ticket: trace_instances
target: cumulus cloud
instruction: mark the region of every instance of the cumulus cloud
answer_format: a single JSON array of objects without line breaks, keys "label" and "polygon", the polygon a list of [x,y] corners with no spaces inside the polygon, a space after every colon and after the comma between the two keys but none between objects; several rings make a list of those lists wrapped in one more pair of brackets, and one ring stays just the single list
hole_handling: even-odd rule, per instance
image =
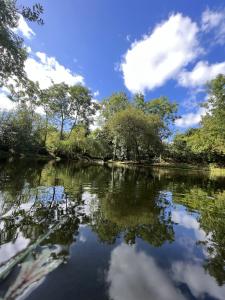
[{"label": "cumulus cloud", "polygon": [[211,10],[207,8],[202,14],[201,23],[201,30],[204,32],[208,32],[213,31],[214,36],[214,40],[219,43],[222,44],[225,42],[225,10]]},{"label": "cumulus cloud", "polygon": [[25,63],[25,70],[27,74],[29,79],[39,82],[41,88],[47,88],[53,83],[51,82],[58,83],[64,82],[70,85],[72,85],[80,83],[83,84],[85,79],[80,75],[74,74],[70,69],[66,68],[57,61],[56,58],[47,56],[48,55],[42,52],[37,52],[34,56],[27,59]]},{"label": "cumulus cloud", "polygon": [[182,14],[178,13],[170,16],[170,18],[162,23],[157,25],[150,35],[145,36],[140,40],[132,44],[130,49],[126,53],[120,67],[123,73],[124,81],[127,88],[133,93],[138,91],[151,90],[164,84],[168,80],[176,77],[179,71],[198,56],[202,51],[197,38],[199,30],[198,26],[188,17],[184,17]]},{"label": "cumulus cloud", "polygon": [[175,124],[177,127],[186,128],[198,125],[200,123],[202,116],[204,116],[206,113],[206,109],[204,108],[200,108],[195,112],[187,113],[182,115],[181,118],[177,119],[175,122]]},{"label": "cumulus cloud", "polygon": [[21,15],[18,22],[18,27],[14,30],[16,33],[20,33],[25,37],[29,39],[31,39],[34,35],[35,37],[35,33],[34,32],[29,26],[25,20],[22,15]]},{"label": "cumulus cloud", "polygon": [[[25,65],[25,70],[29,79],[35,81],[37,81],[42,89],[47,88],[53,83],[59,83],[64,82],[70,85],[79,84],[84,84],[84,78],[80,75],[75,74],[69,69],[60,64],[54,57],[50,57],[46,54],[42,52],[37,52],[26,60]],[[0,110],[10,110],[16,107],[16,103],[12,102],[7,96],[9,92],[6,88],[0,89]],[[37,112],[43,113],[42,108],[38,108]],[[29,48],[30,53],[32,53],[31,49]]]},{"label": "cumulus cloud", "polygon": [[206,84],[208,80],[209,81],[216,77],[219,74],[225,74],[225,62],[218,63],[212,64],[211,65],[206,61],[199,61],[191,71],[187,71],[185,70],[180,73],[178,77],[178,84],[184,87],[197,87]]}]

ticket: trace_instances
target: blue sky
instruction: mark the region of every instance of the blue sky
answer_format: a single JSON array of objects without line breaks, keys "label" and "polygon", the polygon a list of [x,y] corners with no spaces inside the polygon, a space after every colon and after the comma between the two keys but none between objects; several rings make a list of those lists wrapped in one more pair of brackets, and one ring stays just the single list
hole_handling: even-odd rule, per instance
[{"label": "blue sky", "polygon": [[[144,92],[147,100],[164,95],[175,101],[179,104],[179,113],[183,118],[177,122],[177,129],[182,130],[190,126],[196,126],[204,109],[199,108],[198,103],[204,101],[206,95],[203,88],[205,83],[219,73],[225,73],[225,53],[224,49],[225,39],[225,1],[175,0],[160,0],[156,1],[144,0],[59,0],[49,1],[39,0],[44,8],[44,27],[29,23],[27,28],[23,21],[20,25],[20,33],[25,35],[25,44],[30,47],[30,58],[25,67],[32,80],[40,80],[44,85],[47,81],[46,76],[50,78],[53,73],[53,81],[59,81],[64,80],[71,84],[78,82],[82,82],[92,90],[96,98],[100,100],[116,91],[126,91],[130,97],[136,91]],[[30,5],[36,1],[20,0],[19,4]]]}]

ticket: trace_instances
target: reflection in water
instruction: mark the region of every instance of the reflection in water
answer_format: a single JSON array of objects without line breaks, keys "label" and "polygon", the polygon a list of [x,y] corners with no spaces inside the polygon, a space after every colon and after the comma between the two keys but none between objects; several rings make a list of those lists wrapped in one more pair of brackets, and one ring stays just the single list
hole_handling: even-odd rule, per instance
[{"label": "reflection in water", "polygon": [[58,249],[51,250],[48,248],[43,248],[41,252],[35,254],[30,254],[26,259],[21,265],[17,276],[15,282],[11,285],[4,298],[5,299],[15,299],[19,296],[26,294],[26,297],[29,292],[40,284],[42,280],[44,280],[45,276],[60,265],[63,259],[52,257],[53,254],[57,255]]},{"label": "reflection in water", "polygon": [[201,299],[208,294],[209,295],[215,299],[219,299],[223,300],[224,299],[225,291],[225,286],[221,287],[217,284],[216,280],[206,273],[203,267],[192,263],[177,262],[172,265],[173,277],[176,281],[183,283],[187,285],[191,292],[197,299]]},{"label": "reflection in water", "polygon": [[149,299],[172,300],[185,299],[170,279],[169,275],[157,265],[152,257],[147,255],[143,252],[137,252],[134,247],[130,247],[124,244],[122,244],[114,249],[112,253],[108,275],[107,279],[110,284],[109,292],[110,296],[113,300],[137,300],[135,299],[144,300]]},{"label": "reflection in water", "polygon": [[[20,161],[2,165],[0,169],[0,264],[0,297],[7,299],[14,299],[23,294],[25,298],[32,299],[48,298],[63,299],[57,290],[66,270],[62,262],[67,262],[70,278],[75,280],[66,289],[68,299],[90,299],[106,299],[110,296],[112,300],[141,299],[193,299],[202,297],[204,299],[224,299],[225,267],[225,217],[225,187],[223,178],[210,178],[205,174],[194,173],[186,174],[176,171],[110,167],[75,164],[54,163],[42,164]],[[76,269],[82,270],[83,277],[77,278]],[[97,276],[98,272],[102,273],[104,269],[107,276]],[[73,258],[76,252],[77,257],[74,268]],[[98,238],[94,242],[92,237],[88,233]],[[87,284],[87,276],[92,284]],[[88,227],[88,231],[81,230]],[[43,278],[48,278],[47,283]],[[90,261],[88,267],[86,261]]]}]

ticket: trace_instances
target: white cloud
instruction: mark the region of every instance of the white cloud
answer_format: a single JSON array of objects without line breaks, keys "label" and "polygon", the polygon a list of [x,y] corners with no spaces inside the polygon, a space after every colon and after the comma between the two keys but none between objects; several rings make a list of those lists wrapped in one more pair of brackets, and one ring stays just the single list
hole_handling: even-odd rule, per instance
[{"label": "white cloud", "polygon": [[18,23],[18,27],[14,30],[16,33],[22,33],[23,36],[29,39],[31,39],[34,35],[35,37],[35,33],[34,32],[29,26],[23,17],[24,16],[20,16]]},{"label": "white cloud", "polygon": [[209,65],[210,64],[206,61],[199,61],[195,66],[192,71],[187,71],[185,70],[180,73],[178,77],[178,84],[184,87],[197,87],[206,84],[208,80],[209,81],[216,77],[219,74],[225,74],[225,62],[217,63]]},{"label": "white cloud", "polygon": [[39,82],[41,88],[47,88],[53,83],[51,82],[58,83],[64,82],[70,85],[81,83],[82,84],[84,83],[84,79],[81,75],[73,74],[70,69],[66,68],[57,61],[56,58],[47,56],[48,55],[42,52],[37,52],[35,56],[28,58],[25,63],[25,70],[27,74],[29,79]]},{"label": "white cloud", "polygon": [[208,31],[220,25],[224,18],[224,12],[222,11],[214,11],[207,8],[202,14],[201,23],[201,29],[204,31]]},{"label": "white cloud", "polygon": [[221,44],[224,44],[225,40],[225,10],[211,10],[207,8],[203,13],[202,15],[201,26],[201,30],[204,32],[208,32],[212,31],[214,36],[213,37],[214,42]]},{"label": "white cloud", "polygon": [[181,13],[171,15],[169,19],[160,24],[157,25],[150,35],[145,36],[142,40],[137,41],[131,45],[131,49],[126,52],[124,59],[120,66],[123,73],[124,81],[125,85],[131,92],[135,92],[147,90],[151,90],[164,84],[168,80],[176,77],[179,71],[199,55],[202,51],[199,45],[197,37],[199,29],[196,23],[195,23],[188,17],[184,17]]},{"label": "white cloud", "polygon": [[7,111],[12,109],[16,107],[16,103],[12,102],[7,96],[4,92],[0,91],[0,110]]},{"label": "white cloud", "polygon": [[180,118],[175,121],[175,124],[177,127],[186,128],[193,126],[195,126],[199,124],[201,120],[202,116],[204,116],[206,113],[206,109],[204,108],[199,108],[195,113],[191,113],[183,114]]}]

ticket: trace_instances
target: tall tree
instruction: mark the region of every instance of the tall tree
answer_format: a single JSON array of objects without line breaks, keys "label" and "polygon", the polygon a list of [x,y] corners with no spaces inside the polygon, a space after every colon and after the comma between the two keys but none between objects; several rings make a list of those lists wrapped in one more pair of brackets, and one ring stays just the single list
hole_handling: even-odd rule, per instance
[{"label": "tall tree", "polygon": [[134,97],[134,105],[145,113],[147,114],[151,114],[159,116],[161,120],[163,125],[161,129],[161,137],[166,138],[171,134],[170,127],[173,123],[177,117],[177,104],[169,101],[167,97],[160,97],[152,100],[146,101],[145,102],[144,95],[142,94],[136,94]]},{"label": "tall tree", "polygon": [[161,145],[161,140],[159,134],[160,124],[160,120],[157,116],[153,115],[145,115],[142,111],[130,106],[126,109],[114,114],[113,116],[106,125],[109,129],[110,134],[111,134],[114,146],[114,158],[116,157],[120,159],[145,159],[153,157],[160,151]]},{"label": "tall tree", "polygon": [[69,88],[69,92],[71,100],[71,107],[73,111],[71,131],[69,132],[71,133],[78,123],[83,123],[88,127],[90,122],[92,121],[92,117],[95,113],[98,108],[98,107],[97,103],[93,102],[92,97],[92,95],[89,89],[81,85],[75,85]]},{"label": "tall tree", "polygon": [[129,102],[128,98],[126,94],[122,92],[118,92],[113,94],[109,97],[103,100],[102,103],[102,114],[104,119],[107,120],[108,120],[116,113],[127,108],[129,106]]},{"label": "tall tree", "polygon": [[86,87],[79,85],[75,85],[71,87],[64,83],[54,84],[47,90],[42,92],[42,103],[46,112],[46,114],[55,115],[57,119],[60,119],[60,139],[63,139],[63,137],[65,122],[68,126],[68,130],[71,127],[70,134],[77,125],[82,123],[88,128],[89,124],[92,120],[92,117],[98,107],[98,105],[92,101],[92,96],[90,91]]},{"label": "tall tree", "polygon": [[44,99],[48,99],[48,106],[52,114],[56,116],[56,118],[60,120],[60,139],[63,139],[64,128],[65,122],[71,118],[73,114],[73,108],[71,104],[69,92],[69,87],[68,85],[64,83],[59,83],[61,84],[53,84],[48,90],[46,94],[46,98]]}]

